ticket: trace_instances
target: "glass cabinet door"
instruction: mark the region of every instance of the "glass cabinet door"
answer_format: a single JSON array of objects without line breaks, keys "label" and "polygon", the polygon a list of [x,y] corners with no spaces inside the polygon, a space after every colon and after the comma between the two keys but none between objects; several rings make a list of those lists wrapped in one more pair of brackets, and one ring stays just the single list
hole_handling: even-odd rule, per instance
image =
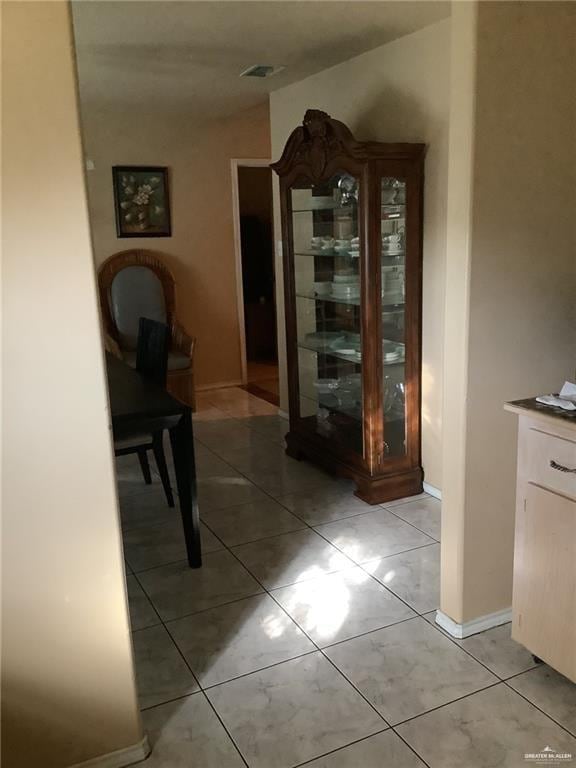
[{"label": "glass cabinet door", "polygon": [[358,223],[358,180],[347,173],[339,173],[323,184],[300,184],[290,190],[293,245],[300,418],[306,420],[314,431],[363,455],[362,391],[360,233]]},{"label": "glass cabinet door", "polygon": [[406,378],[405,361],[406,355],[405,322],[406,274],[406,181],[393,177],[384,177],[381,181],[381,270],[383,397],[384,432],[383,458],[403,456],[406,452]]}]

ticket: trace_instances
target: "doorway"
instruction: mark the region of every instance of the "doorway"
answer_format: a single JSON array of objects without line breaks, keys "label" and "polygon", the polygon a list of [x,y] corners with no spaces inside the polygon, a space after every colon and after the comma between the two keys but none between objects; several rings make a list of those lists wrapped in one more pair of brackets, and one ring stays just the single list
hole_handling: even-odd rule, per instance
[{"label": "doorway", "polygon": [[235,189],[235,210],[239,315],[242,343],[243,389],[275,405],[279,405],[279,390],[273,231],[272,174],[267,160],[252,161],[238,160],[233,162],[233,177]]}]

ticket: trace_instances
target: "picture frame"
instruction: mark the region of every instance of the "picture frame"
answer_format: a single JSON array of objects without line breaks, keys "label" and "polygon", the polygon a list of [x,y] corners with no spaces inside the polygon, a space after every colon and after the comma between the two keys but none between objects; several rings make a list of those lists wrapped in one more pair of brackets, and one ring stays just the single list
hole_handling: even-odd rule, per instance
[{"label": "picture frame", "polygon": [[171,237],[171,218],[168,168],[161,166],[113,166],[112,170],[117,238],[126,238]]}]

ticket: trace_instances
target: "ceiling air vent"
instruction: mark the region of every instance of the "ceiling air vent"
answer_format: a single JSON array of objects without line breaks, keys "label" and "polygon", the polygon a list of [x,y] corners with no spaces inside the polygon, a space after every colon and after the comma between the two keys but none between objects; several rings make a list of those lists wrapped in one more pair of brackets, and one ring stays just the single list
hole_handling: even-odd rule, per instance
[{"label": "ceiling air vent", "polygon": [[273,76],[285,68],[283,66],[265,65],[253,65],[241,73],[239,77],[244,77],[267,78]]}]

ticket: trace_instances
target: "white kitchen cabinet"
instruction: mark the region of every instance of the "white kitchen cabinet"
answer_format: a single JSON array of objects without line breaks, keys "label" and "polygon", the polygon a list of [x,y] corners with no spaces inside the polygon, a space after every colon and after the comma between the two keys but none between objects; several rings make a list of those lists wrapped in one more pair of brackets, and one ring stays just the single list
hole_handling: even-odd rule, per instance
[{"label": "white kitchen cabinet", "polygon": [[558,412],[528,399],[507,404],[506,408],[519,415],[517,490],[515,534],[512,637],[563,675],[576,682],[576,412]]}]

